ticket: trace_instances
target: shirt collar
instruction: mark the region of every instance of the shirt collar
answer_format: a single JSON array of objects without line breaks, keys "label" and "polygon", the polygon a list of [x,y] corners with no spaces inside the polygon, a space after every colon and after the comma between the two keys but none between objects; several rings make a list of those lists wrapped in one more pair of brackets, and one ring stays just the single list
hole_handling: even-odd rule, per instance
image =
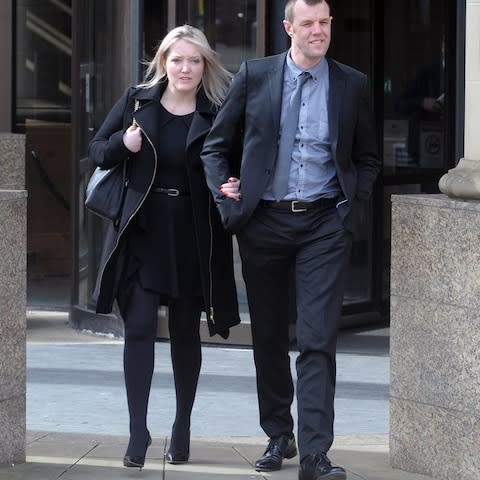
[{"label": "shirt collar", "polygon": [[[312,67],[307,70],[311,75],[314,81],[318,81],[325,72],[328,67],[326,59],[323,57],[319,62]],[[295,64],[291,57],[291,50],[289,50],[286,57],[286,61],[288,70],[289,77],[295,82],[297,78],[304,71]]]}]

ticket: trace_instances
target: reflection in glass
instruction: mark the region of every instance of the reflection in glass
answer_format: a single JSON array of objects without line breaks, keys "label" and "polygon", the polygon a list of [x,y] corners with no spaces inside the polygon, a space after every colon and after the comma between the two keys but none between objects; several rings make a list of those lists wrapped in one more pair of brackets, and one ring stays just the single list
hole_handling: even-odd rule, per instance
[{"label": "reflection in glass", "polygon": [[71,27],[71,1],[55,2],[17,0],[16,5],[16,122],[17,130],[25,125],[25,118],[62,122],[70,122],[71,106],[71,60],[72,50]]},{"label": "reflection in glass", "polygon": [[257,26],[256,17],[256,0],[237,0],[229,2],[217,2],[216,10],[215,23],[216,40],[215,47],[227,69],[234,72],[237,71],[241,63],[245,60],[256,56],[256,30]]},{"label": "reflection in glass", "polygon": [[[255,57],[257,48],[256,42],[257,14],[256,0],[231,0],[227,2],[213,2],[202,0],[184,0],[177,2],[177,17],[178,23],[189,23],[203,30],[207,36],[212,46],[217,52],[226,68],[232,72],[236,72],[243,61]],[[280,24],[278,28],[283,28]]]},{"label": "reflection in glass", "polygon": [[412,3],[408,9],[392,0],[385,3],[385,30],[386,34],[385,49],[385,79],[384,92],[385,96],[384,137],[384,158],[385,174],[391,174],[397,172],[414,173],[423,170],[444,170],[446,166],[446,128],[445,115],[448,98],[446,94],[445,51],[445,28],[446,22],[445,11],[446,7],[445,0],[435,2],[435,7],[428,1]]}]

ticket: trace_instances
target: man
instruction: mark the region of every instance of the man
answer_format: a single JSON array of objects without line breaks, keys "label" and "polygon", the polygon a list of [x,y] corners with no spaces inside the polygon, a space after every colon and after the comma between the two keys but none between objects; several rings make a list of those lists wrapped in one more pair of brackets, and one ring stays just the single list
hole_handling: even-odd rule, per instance
[{"label": "man", "polygon": [[[236,76],[204,146],[202,157],[208,183],[222,216],[225,227],[237,234],[250,311],[261,426],[270,438],[265,454],[255,463],[258,471],[280,470],[283,458],[293,458],[297,453],[290,410],[294,392],[289,359],[288,313],[291,272],[295,274],[296,331],[299,354],[297,361],[298,436],[300,455],[299,480],[341,480],[346,478],[345,469],[330,464],[327,454],[333,441],[336,337],[345,284],[345,270],[352,243],[352,235],[358,227],[363,205],[371,193],[380,165],[377,153],[365,75],[325,57],[330,41],[332,20],[329,0],[287,0],[284,27],[291,40],[291,50],[280,55],[245,62]],[[235,163],[240,148],[241,165]],[[240,179],[234,177],[240,169]],[[292,135],[290,146],[286,140]]]}]

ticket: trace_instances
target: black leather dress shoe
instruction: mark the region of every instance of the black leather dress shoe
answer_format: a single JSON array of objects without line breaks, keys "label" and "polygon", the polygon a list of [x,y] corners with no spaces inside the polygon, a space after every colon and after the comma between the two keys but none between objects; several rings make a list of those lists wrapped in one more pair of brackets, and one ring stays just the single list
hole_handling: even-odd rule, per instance
[{"label": "black leather dress shoe", "polygon": [[287,435],[282,435],[278,437],[271,438],[263,456],[256,461],[255,466],[256,471],[263,472],[267,472],[279,470],[281,469],[283,458],[290,459],[297,455],[297,449],[294,437],[289,438]]},{"label": "black leather dress shoe", "polygon": [[166,459],[167,463],[174,464],[183,464],[188,462],[189,458],[189,453],[187,452],[176,452],[168,451],[166,455]]},{"label": "black leather dress shoe", "polygon": [[144,467],[146,452],[149,446],[151,445],[152,441],[150,434],[148,434],[148,437],[145,449],[145,455],[143,456],[135,456],[125,455],[123,461],[124,466],[126,467],[130,467],[142,469]]},{"label": "black leather dress shoe", "polygon": [[299,480],[346,480],[347,477],[345,469],[341,467],[332,465],[326,454],[321,453],[314,455],[307,455],[301,462],[299,473]]}]

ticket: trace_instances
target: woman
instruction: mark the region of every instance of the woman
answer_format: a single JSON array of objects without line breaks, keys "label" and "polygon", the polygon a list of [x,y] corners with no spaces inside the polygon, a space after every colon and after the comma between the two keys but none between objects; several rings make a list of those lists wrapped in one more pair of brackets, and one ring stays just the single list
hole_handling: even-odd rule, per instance
[{"label": "woman", "polygon": [[109,168],[120,162],[127,162],[128,182],[121,217],[109,227],[97,281],[97,313],[111,313],[113,300],[117,299],[125,326],[124,370],[130,421],[130,439],[124,459],[124,466],[142,468],[151,438],[147,426],[147,408],[154,363],[154,344],[156,336],[158,305],[167,305],[173,369],[176,393],[176,414],[166,460],[171,463],[183,463],[189,460],[190,420],[201,364],[199,328],[201,311],[206,312],[210,334],[228,338],[229,328],[240,322],[234,281],[231,238],[224,230],[206,184],[200,157],[203,142],[211,126],[214,115],[224,96],[231,75],[219,64],[203,33],[197,29],[186,25],[174,29],[164,38],[147,70],[145,82],[127,90],[112,109],[90,145],[89,156],[98,167]]}]

